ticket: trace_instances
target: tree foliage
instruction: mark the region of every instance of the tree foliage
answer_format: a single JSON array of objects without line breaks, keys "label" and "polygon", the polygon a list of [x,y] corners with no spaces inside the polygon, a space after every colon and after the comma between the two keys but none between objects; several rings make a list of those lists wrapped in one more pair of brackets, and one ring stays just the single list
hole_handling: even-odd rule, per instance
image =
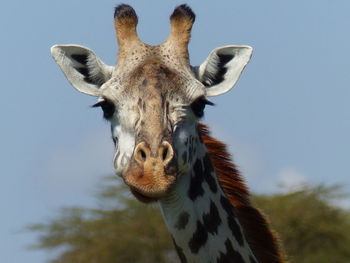
[{"label": "tree foliage", "polygon": [[301,263],[313,263],[330,262],[334,263],[341,262],[350,262],[350,212],[335,205],[337,200],[341,197],[339,186],[327,187],[322,186],[312,187],[305,186],[303,189],[286,194],[262,195],[257,195],[253,198],[257,206],[263,209],[263,210],[270,220],[274,229],[278,232],[286,251],[289,256],[290,262]]},{"label": "tree foliage", "polygon": [[62,209],[58,217],[50,220],[46,223],[40,224],[36,224],[29,226],[29,230],[40,232],[40,234],[37,244],[32,247],[39,249],[57,249],[59,252],[56,257],[49,262],[54,263],[135,263],[174,262],[173,259],[177,257],[173,249],[169,234],[165,227],[157,205],[145,205],[140,203],[132,198],[125,187],[119,186],[112,180],[108,180],[109,185],[104,186],[97,196],[99,203],[98,208],[92,209],[75,207]]},{"label": "tree foliage", "polygon": [[[98,204],[96,209],[90,209],[77,207],[63,208],[57,217],[49,220],[45,223],[30,225],[29,230],[39,232],[38,241],[33,248],[57,251],[55,258],[49,262],[54,263],[129,263],[178,262],[170,237],[159,211],[157,205],[144,205],[135,200],[123,186],[118,186],[114,180],[106,180],[97,195]],[[337,187],[319,187],[306,187],[301,190],[286,194],[260,195],[255,195],[253,200],[269,217],[273,227],[279,234],[291,262],[299,263],[348,262],[350,258],[350,212],[333,205],[339,191]]]}]

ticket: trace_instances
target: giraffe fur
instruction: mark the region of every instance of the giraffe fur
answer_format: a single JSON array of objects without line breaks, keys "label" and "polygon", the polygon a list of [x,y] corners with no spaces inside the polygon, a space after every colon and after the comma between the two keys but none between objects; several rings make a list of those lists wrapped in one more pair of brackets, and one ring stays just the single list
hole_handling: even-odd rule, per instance
[{"label": "giraffe fur", "polygon": [[[239,219],[232,206],[230,210],[223,209],[222,202],[229,203],[224,192],[221,188],[218,181],[205,145],[199,137],[198,129],[194,129],[194,134],[188,138],[196,144],[191,146],[197,150],[193,153],[191,167],[186,174],[182,176],[170,193],[159,201],[162,212],[177,249],[181,251],[181,257],[184,262],[249,262],[250,258],[256,260],[248,242],[243,235],[243,230],[240,224]],[[227,261],[226,258],[233,255],[237,260],[233,261]]]}]

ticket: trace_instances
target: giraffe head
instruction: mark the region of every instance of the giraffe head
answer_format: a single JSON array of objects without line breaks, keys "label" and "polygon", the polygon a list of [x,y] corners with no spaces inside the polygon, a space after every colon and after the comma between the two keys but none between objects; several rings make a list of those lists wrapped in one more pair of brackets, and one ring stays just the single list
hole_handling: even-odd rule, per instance
[{"label": "giraffe head", "polygon": [[112,137],[115,144],[114,166],[116,173],[121,176],[137,198],[145,202],[159,199],[165,196],[176,183],[179,178],[191,167],[190,158],[184,158],[192,153],[189,138],[197,133],[197,120],[202,117],[205,105],[210,103],[206,97],[224,94],[233,87],[250,58],[252,50],[249,46],[226,46],[213,50],[203,64],[198,67],[192,67],[189,62],[188,47],[192,25],[196,17],[188,6],[182,5],[176,8],[170,18],[171,24],[171,33],[166,41],[156,46],[147,45],[138,38],[136,30],[138,19],[134,9],[127,5],[119,5],[115,11],[115,26],[119,49],[116,67],[105,65],[90,49],[76,45],[56,45],[51,48],[52,55],[74,88],[83,93],[98,97],[97,103],[93,106],[102,108],[104,116],[111,124]]}]

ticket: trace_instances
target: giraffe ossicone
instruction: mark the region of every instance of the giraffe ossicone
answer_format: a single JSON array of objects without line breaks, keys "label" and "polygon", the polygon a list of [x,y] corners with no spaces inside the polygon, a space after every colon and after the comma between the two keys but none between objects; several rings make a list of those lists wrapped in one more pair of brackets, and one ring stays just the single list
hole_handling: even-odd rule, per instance
[{"label": "giraffe ossicone", "polygon": [[211,137],[206,127],[199,123],[206,105],[213,104],[206,98],[219,95],[232,89],[251,56],[252,48],[248,46],[226,46],[214,49],[200,66],[191,66],[189,61],[188,46],[192,26],[196,16],[186,4],[176,8],[170,17],[171,29],[168,39],[159,45],[153,46],[143,43],[139,38],[136,30],[138,19],[135,11],[131,6],[123,4],[115,9],[115,26],[119,49],[116,66],[109,66],[102,62],[93,51],[85,47],[76,45],[56,45],[51,48],[52,55],[73,87],[83,93],[98,97],[95,107],[101,107],[105,118],[111,123],[112,137],[115,145],[114,166],[116,174],[122,177],[137,199],[143,202],[158,201],[167,226],[171,234],[181,262],[283,262],[274,234],[268,229],[265,219],[258,210],[251,206],[248,191],[225,149],[225,145]]}]

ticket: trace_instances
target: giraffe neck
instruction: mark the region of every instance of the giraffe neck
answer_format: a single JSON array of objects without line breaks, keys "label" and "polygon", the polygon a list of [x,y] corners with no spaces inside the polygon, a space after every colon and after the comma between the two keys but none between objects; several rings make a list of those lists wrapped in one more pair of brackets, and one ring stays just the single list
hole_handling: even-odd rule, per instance
[{"label": "giraffe neck", "polygon": [[182,175],[174,188],[167,197],[160,201],[160,206],[168,228],[171,233],[177,251],[182,262],[256,262],[255,258],[247,242],[235,211],[220,186],[218,181],[208,153],[204,144],[199,140],[193,140],[198,142],[194,156],[192,156],[192,167],[188,170],[187,174]]}]

